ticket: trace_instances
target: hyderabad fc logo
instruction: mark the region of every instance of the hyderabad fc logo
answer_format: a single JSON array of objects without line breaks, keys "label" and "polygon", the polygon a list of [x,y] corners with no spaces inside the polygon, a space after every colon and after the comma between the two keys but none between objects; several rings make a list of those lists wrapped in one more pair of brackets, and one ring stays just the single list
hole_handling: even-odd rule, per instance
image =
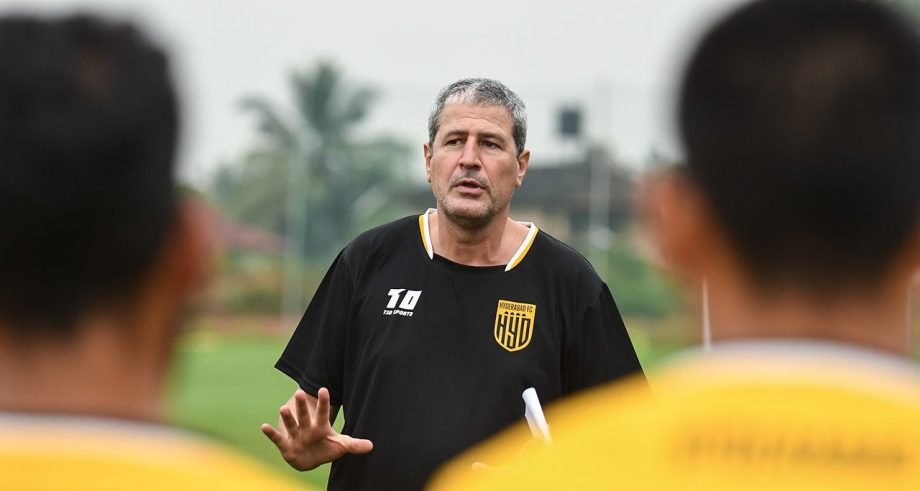
[{"label": "hyderabad fc logo", "polygon": [[499,299],[494,328],[494,337],[497,343],[510,352],[514,352],[525,348],[532,339],[536,306],[532,304],[513,302]]}]

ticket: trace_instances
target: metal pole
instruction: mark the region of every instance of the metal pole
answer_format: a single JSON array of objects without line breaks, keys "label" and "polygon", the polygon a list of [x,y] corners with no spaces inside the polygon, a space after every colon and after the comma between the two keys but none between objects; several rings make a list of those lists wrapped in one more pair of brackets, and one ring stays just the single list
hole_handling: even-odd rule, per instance
[{"label": "metal pole", "polygon": [[912,299],[916,282],[916,276],[913,276],[908,285],[906,299],[905,339],[906,346],[909,353],[914,354],[913,339],[913,317]]},{"label": "metal pole", "polygon": [[288,179],[285,198],[285,231],[282,262],[282,292],[281,313],[282,319],[296,318],[302,314],[305,302],[304,295],[304,268],[303,253],[305,248],[306,232],[306,221],[307,201],[306,196],[307,170],[308,164],[304,157],[306,153],[294,151],[288,158]]},{"label": "metal pole", "polygon": [[704,276],[702,283],[702,346],[703,352],[710,352],[712,348],[712,339],[709,303],[708,282]]},{"label": "metal pole", "polygon": [[610,182],[609,169],[603,157],[596,152],[589,151],[589,175],[590,179],[589,190],[589,239],[594,256],[593,260],[595,267],[601,276],[605,278],[608,273],[608,252],[610,244],[609,215],[610,191]]}]

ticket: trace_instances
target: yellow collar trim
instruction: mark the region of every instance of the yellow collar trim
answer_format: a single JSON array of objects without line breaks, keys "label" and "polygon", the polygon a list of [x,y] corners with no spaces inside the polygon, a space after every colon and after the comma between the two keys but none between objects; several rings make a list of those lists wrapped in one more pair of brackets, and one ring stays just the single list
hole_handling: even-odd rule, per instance
[{"label": "yellow collar trim", "polygon": [[[539,230],[537,226],[531,222],[518,222],[529,227],[528,233],[521,245],[506,266],[505,271],[509,271],[516,267],[523,259],[529,251]],[[430,233],[429,214],[437,210],[430,208],[418,217],[419,227],[422,242],[429,259],[433,259],[434,253]]]},{"label": "yellow collar trim", "polygon": [[529,231],[522,244],[510,260],[505,269],[506,272],[511,270],[520,263],[529,251],[533,243],[538,232],[538,227],[531,222],[521,222],[524,226],[529,226]]},{"label": "yellow collar trim", "polygon": [[435,211],[435,209],[429,208],[426,212],[419,216],[419,224],[422,241],[427,254],[428,254],[429,259],[433,259],[433,249],[430,234],[429,218],[428,217],[430,212]]}]

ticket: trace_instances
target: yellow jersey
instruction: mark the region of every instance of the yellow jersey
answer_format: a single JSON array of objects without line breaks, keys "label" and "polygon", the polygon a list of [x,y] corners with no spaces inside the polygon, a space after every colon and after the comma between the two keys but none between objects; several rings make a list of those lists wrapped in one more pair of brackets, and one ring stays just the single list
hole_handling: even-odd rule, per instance
[{"label": "yellow jersey", "polygon": [[305,488],[288,482],[232,451],[179,430],[152,424],[119,421],[105,418],[0,413],[0,489],[23,491],[122,491],[239,490],[286,491]]},{"label": "yellow jersey", "polygon": [[[641,380],[601,388],[548,409],[553,444],[532,443],[526,426],[520,425],[455,459],[433,479],[433,490],[581,489],[782,490],[920,490],[920,373],[914,364],[882,354],[831,343],[777,342],[728,343],[708,355],[685,355],[649,377],[654,393],[649,392]],[[488,470],[470,471],[470,464],[477,461],[493,466]]]}]

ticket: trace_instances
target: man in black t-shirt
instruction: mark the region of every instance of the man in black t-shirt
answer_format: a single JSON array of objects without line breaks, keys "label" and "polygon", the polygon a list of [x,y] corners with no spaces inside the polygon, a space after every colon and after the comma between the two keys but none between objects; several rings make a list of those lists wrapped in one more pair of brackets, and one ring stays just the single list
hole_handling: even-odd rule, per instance
[{"label": "man in black t-shirt", "polygon": [[[522,390],[533,386],[544,403],[631,374],[641,375],[641,369],[610,291],[582,255],[528,223],[513,222],[508,215],[513,190],[522,184],[531,153],[525,149],[526,119],[523,102],[502,83],[485,79],[464,79],[442,90],[429,119],[429,140],[424,149],[427,173],[438,207],[365,232],[346,247],[331,266],[276,367],[297,381],[300,388],[282,409],[279,430],[264,424],[262,428],[291,466],[302,471],[333,461],[329,489],[419,489],[442,462],[523,417]],[[329,425],[341,405],[346,413],[343,434],[336,433]]]}]

